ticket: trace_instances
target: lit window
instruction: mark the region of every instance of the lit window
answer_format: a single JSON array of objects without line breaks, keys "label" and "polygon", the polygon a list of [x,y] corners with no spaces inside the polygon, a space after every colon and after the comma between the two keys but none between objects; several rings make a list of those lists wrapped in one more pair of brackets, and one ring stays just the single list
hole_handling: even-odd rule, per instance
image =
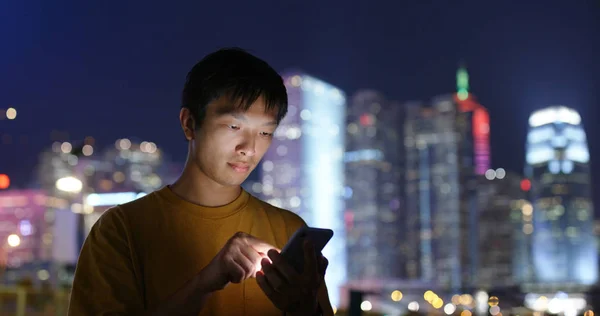
[{"label": "lit window", "polygon": [[285,136],[289,139],[296,139],[300,138],[301,134],[302,134],[300,128],[296,127],[289,127],[285,132]]},{"label": "lit window", "polygon": [[548,167],[549,171],[554,174],[558,174],[560,171],[561,167],[559,161],[554,160],[549,162]]},{"label": "lit window", "polygon": [[263,170],[267,172],[269,172],[273,170],[274,166],[273,162],[269,160],[265,160],[262,165]]},{"label": "lit window", "polygon": [[294,208],[299,207],[301,203],[301,199],[297,196],[293,196],[295,197],[290,198],[289,203],[290,207]]},{"label": "lit window", "polygon": [[296,75],[292,77],[290,81],[291,81],[292,86],[297,87],[299,87],[300,86],[302,82],[302,78],[300,76]]},{"label": "lit window", "polygon": [[557,136],[553,138],[552,139],[552,143],[553,147],[558,148],[565,147],[567,144],[567,138],[564,136]]},{"label": "lit window", "polygon": [[526,157],[527,163],[532,164],[537,164],[541,163],[546,162],[554,158],[555,154],[553,148],[546,146],[535,146],[528,149]]},{"label": "lit window", "polygon": [[562,172],[566,174],[570,174],[573,170],[574,166],[574,163],[573,162],[569,160],[566,160],[562,162]]},{"label": "lit window", "polygon": [[488,169],[485,173],[485,175],[486,179],[491,180],[493,180],[496,176],[496,171],[492,169]]},{"label": "lit window", "polygon": [[350,123],[349,125],[348,123],[347,129],[348,133],[352,134],[356,134],[358,131],[358,125],[354,123]]},{"label": "lit window", "polygon": [[279,145],[276,150],[277,154],[280,156],[285,156],[287,154],[288,150],[288,148],[287,147],[283,145]]},{"label": "lit window", "polygon": [[565,234],[568,237],[573,238],[577,237],[578,233],[578,231],[576,227],[567,227]]},{"label": "lit window", "polygon": [[589,153],[586,147],[580,144],[574,144],[569,146],[566,150],[565,157],[570,160],[577,162],[583,163],[587,163],[589,160]]},{"label": "lit window", "polygon": [[301,111],[300,116],[302,120],[310,120],[311,118],[311,112],[309,110],[305,109]]},{"label": "lit window", "polygon": [[257,193],[261,193],[262,191],[262,184],[260,183],[253,183],[251,188],[253,192]]},{"label": "lit window", "polygon": [[581,120],[580,116],[575,110],[562,106],[557,106],[537,111],[532,114],[529,119],[529,123],[531,127],[535,127],[553,123],[567,123],[572,125],[576,125],[580,124]]},{"label": "lit window", "polygon": [[543,127],[532,129],[528,134],[528,142],[531,144],[542,142],[546,141],[550,139],[555,135],[555,131],[553,127],[549,126],[545,126],[547,127]]},{"label": "lit window", "polygon": [[579,127],[573,127],[567,126],[563,131],[564,135],[569,139],[580,142],[585,142],[586,140],[586,136],[584,130]]}]

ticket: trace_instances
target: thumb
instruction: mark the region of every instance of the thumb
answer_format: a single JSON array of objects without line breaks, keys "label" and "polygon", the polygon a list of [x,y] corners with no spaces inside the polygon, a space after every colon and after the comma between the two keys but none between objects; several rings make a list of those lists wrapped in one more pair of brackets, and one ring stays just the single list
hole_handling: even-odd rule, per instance
[{"label": "thumb", "polygon": [[319,259],[319,269],[320,275],[325,276],[326,270],[328,266],[328,262],[329,263],[327,258],[323,256],[322,255]]}]

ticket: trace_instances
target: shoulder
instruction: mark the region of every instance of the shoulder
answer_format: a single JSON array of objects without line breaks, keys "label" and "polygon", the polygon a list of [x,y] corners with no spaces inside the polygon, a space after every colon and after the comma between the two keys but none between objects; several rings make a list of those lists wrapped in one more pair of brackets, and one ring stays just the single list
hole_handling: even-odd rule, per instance
[{"label": "shoulder", "polygon": [[118,205],[117,207],[123,214],[125,216],[129,217],[138,215],[143,212],[145,214],[151,213],[150,211],[159,207],[161,199],[157,190],[142,197],[126,203]]},{"label": "shoulder", "polygon": [[100,233],[104,234],[109,233],[114,234],[116,233],[123,236],[128,235],[132,228],[133,224],[139,223],[142,218],[146,218],[153,213],[152,210],[158,206],[156,199],[155,192],[154,192],[133,201],[112,207],[105,211],[98,219],[92,228],[92,233]]},{"label": "shoulder", "polygon": [[136,222],[142,219],[150,216],[154,213],[153,210],[160,208],[160,199],[157,192],[155,191],[135,200],[115,206],[106,211],[100,218],[106,217],[106,218],[111,220],[116,219],[129,222]]}]

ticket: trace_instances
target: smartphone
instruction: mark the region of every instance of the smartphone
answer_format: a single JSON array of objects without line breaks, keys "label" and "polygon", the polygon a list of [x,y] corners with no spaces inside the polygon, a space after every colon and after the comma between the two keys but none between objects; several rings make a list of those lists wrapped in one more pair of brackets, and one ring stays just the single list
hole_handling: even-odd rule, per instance
[{"label": "smartphone", "polygon": [[288,242],[284,247],[281,254],[286,260],[298,273],[302,273],[304,268],[304,241],[308,239],[313,242],[317,259],[321,254],[321,252],[325,246],[333,236],[334,232],[330,229],[316,228],[304,226],[297,230],[292,236]]}]

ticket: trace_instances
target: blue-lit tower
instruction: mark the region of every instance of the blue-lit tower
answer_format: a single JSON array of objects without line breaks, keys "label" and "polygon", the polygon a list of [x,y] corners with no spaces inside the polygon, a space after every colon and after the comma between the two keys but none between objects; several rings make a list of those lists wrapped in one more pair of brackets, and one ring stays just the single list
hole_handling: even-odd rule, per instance
[{"label": "blue-lit tower", "polygon": [[334,236],[322,253],[330,260],[326,278],[332,303],[339,307],[340,287],[346,280],[346,261],[345,236],[343,216],[344,204],[344,155],[346,100],[343,92],[331,85],[301,72],[291,72],[283,75],[288,94],[289,103],[288,114],[282,121],[276,132],[271,148],[263,158],[261,179],[263,196],[270,204],[297,212],[310,226],[334,229]]},{"label": "blue-lit tower", "polygon": [[529,119],[529,129],[526,147],[526,176],[532,180],[531,197],[533,208],[532,252],[532,261],[535,273],[531,282],[542,285],[589,285],[596,282],[598,276],[597,249],[593,231],[594,215],[591,194],[589,154],[585,133],[578,112],[565,106],[553,106],[532,113]]}]

